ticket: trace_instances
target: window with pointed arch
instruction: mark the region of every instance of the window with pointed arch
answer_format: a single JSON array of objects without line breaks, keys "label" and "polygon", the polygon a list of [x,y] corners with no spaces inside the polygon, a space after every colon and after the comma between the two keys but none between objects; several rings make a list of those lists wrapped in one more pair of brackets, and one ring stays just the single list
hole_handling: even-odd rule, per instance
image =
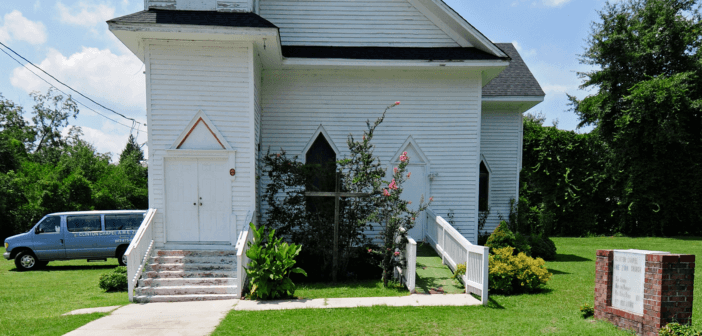
[{"label": "window with pointed arch", "polygon": [[[335,176],[336,178],[336,154],[332,147],[322,132],[317,137],[309,148],[305,154],[306,164],[311,170],[311,177],[306,186],[307,191],[313,191],[334,192],[336,185]],[[307,207],[308,211],[317,213],[324,209],[334,208],[334,199],[330,197],[307,197]]]},{"label": "window with pointed arch", "polygon": [[488,211],[489,207],[489,185],[490,173],[483,161],[482,160],[480,164],[479,181],[479,211]]}]

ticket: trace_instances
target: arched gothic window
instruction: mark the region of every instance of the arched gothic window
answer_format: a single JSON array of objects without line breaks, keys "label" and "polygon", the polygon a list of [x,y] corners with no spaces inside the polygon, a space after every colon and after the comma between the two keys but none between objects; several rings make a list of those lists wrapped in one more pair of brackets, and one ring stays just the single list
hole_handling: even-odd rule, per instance
[{"label": "arched gothic window", "polygon": [[317,137],[306,153],[306,164],[310,165],[314,165],[315,175],[308,189],[315,191],[335,191],[336,157],[336,153],[325,137],[323,133],[319,133]]},{"label": "arched gothic window", "polygon": [[479,211],[487,211],[489,206],[489,177],[490,173],[483,161],[482,160],[480,164],[479,183]]}]

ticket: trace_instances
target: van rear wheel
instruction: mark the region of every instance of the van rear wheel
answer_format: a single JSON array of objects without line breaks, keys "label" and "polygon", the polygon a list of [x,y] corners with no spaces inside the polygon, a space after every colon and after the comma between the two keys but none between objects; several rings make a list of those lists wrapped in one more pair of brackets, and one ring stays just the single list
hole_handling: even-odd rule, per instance
[{"label": "van rear wheel", "polygon": [[25,271],[32,270],[36,269],[40,267],[41,263],[31,251],[25,250],[18,253],[15,258],[15,264],[18,271]]},{"label": "van rear wheel", "polygon": [[118,262],[120,266],[126,266],[127,264],[127,259],[125,255],[124,254],[126,251],[126,247],[120,247],[118,251],[117,256]]}]

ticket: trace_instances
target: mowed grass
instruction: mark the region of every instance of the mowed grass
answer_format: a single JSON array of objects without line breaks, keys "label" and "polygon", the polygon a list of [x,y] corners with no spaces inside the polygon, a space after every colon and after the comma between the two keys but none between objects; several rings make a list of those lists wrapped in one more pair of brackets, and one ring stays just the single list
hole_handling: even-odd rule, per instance
[{"label": "mowed grass", "polygon": [[[546,263],[553,275],[552,279],[541,293],[510,296],[491,295],[489,307],[390,307],[382,306],[348,309],[316,309],[252,312],[231,311],[212,335],[231,335],[252,334],[275,335],[283,334],[298,335],[380,335],[423,334],[454,335],[474,334],[483,335],[538,335],[545,334],[568,335],[631,335],[627,332],[617,329],[609,323],[581,318],[579,308],[583,303],[593,305],[596,249],[624,249],[633,248],[702,255],[702,238],[553,238],[558,248],[558,260]],[[696,281],[693,320],[698,327],[702,326],[702,281]],[[700,279],[702,267],[696,269],[696,278]]]},{"label": "mowed grass", "polygon": [[[68,316],[60,316],[75,309],[121,305],[128,304],[127,292],[115,293],[106,293],[98,287],[99,276],[118,266],[117,260],[113,258],[105,262],[88,262],[84,260],[50,262],[48,266],[42,270],[27,272],[17,272],[13,261],[0,258],[0,335],[62,335],[107,314],[102,313]],[[0,248],[3,254],[5,248]]]}]

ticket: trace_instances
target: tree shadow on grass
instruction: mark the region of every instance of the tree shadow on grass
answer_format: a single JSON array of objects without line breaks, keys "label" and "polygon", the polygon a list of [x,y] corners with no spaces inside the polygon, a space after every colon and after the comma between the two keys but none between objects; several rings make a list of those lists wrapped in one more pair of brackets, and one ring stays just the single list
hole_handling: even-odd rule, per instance
[{"label": "tree shadow on grass", "polygon": [[555,269],[551,269],[549,268],[547,269],[550,273],[555,274],[570,274],[572,273],[560,271]]},{"label": "tree shadow on grass", "polygon": [[[40,272],[63,271],[87,270],[88,270],[107,269],[105,270],[113,269],[117,267],[116,265],[93,265],[95,266],[86,265],[84,266],[48,266],[34,270],[30,271],[23,271],[26,272]],[[15,272],[21,272],[15,268],[8,271]]]},{"label": "tree shadow on grass", "polygon": [[673,239],[689,241],[702,241],[702,237],[696,236],[674,236],[669,238]]},{"label": "tree shadow on grass", "polygon": [[592,261],[594,260],[575,255],[571,254],[557,254],[556,257],[555,262],[579,262]]}]

